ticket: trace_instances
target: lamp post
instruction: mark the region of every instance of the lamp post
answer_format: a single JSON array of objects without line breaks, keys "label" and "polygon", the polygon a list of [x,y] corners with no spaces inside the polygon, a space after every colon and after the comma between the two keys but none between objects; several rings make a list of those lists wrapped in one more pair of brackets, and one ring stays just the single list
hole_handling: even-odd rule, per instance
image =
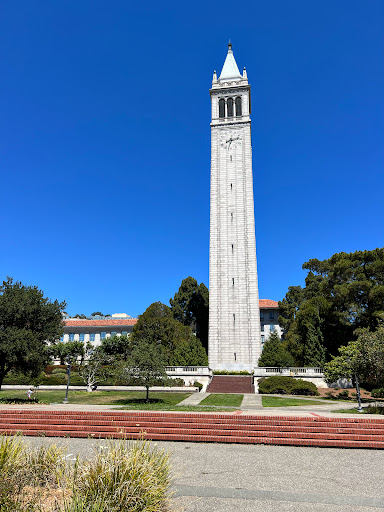
[{"label": "lamp post", "polygon": [[363,412],[363,408],[362,407],[360,390],[358,378],[356,373],[355,375],[356,389],[356,393],[358,401],[358,406],[357,411],[359,412]]},{"label": "lamp post", "polygon": [[65,397],[63,401],[63,404],[68,404],[68,397],[69,385],[70,381],[71,367],[72,361],[70,360],[68,361],[67,362],[68,366],[67,367],[67,372],[68,376],[66,389],[66,393]]}]

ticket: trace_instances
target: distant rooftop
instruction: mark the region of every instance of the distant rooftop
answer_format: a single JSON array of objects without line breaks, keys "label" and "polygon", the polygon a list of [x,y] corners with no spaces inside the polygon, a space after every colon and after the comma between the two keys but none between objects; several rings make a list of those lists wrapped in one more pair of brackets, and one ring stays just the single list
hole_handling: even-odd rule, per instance
[{"label": "distant rooftop", "polygon": [[276,301],[268,299],[259,299],[259,307],[263,309],[272,308],[279,308],[278,301]]}]

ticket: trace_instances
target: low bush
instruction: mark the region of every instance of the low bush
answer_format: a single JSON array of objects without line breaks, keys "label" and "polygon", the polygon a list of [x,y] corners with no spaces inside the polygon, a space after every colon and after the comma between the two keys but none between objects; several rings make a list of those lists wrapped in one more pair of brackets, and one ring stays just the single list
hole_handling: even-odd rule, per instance
[{"label": "low bush", "polygon": [[22,404],[39,403],[39,400],[36,398],[27,399],[19,398],[12,398],[2,397],[4,398],[0,398],[0,403],[7,404]]},{"label": "low bush", "polygon": [[264,394],[282,394],[305,395],[315,396],[319,394],[316,387],[313,383],[306,381],[293,379],[292,377],[284,376],[272,376],[263,380],[259,379],[258,381],[259,385],[259,393]]},{"label": "low bush", "polygon": [[203,384],[197,381],[194,381],[193,385],[194,387],[198,387],[200,393],[201,389],[202,391],[203,385]]},{"label": "low bush", "polygon": [[314,396],[319,395],[316,385],[313,383],[306,381],[297,380],[295,385],[291,392],[294,395],[303,395]]},{"label": "low bush", "polygon": [[345,389],[346,390],[344,390],[337,394],[337,398],[340,399],[349,399],[349,391]]},{"label": "low bush", "polygon": [[379,414],[384,415],[384,406],[378,406],[370,405],[365,408],[364,409],[364,413],[369,414]]},{"label": "low bush", "polygon": [[57,367],[59,368],[54,368],[50,373],[54,375],[57,374],[66,374],[67,372],[67,368],[65,367]]},{"label": "low bush", "polygon": [[253,374],[245,370],[237,371],[220,370],[217,370],[213,371],[214,376],[215,375],[251,375]]},{"label": "low bush", "polygon": [[5,512],[32,512],[36,511],[77,512],[162,512],[169,510],[170,498],[170,472],[169,455],[147,442],[110,442],[97,451],[94,458],[87,457],[87,461],[77,458],[74,466],[66,460],[64,449],[51,445],[32,449],[24,445],[20,437],[0,436],[0,511]]},{"label": "low bush", "polygon": [[377,389],[373,389],[371,392],[371,396],[374,398],[384,398],[384,388],[379,388]]}]

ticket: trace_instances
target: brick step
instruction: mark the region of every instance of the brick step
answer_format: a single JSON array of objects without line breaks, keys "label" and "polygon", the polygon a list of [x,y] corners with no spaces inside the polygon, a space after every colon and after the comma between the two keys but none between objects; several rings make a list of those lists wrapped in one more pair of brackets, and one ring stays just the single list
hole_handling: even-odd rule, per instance
[{"label": "brick step", "polygon": [[112,430],[119,428],[129,429],[136,428],[144,429],[151,428],[173,428],[218,430],[248,431],[287,432],[319,433],[332,434],[371,435],[384,435],[384,429],[377,425],[365,424],[359,427],[348,424],[336,424],[328,423],[324,425],[310,424],[303,426],[300,423],[283,425],[270,425],[265,423],[241,424],[232,422],[222,423],[217,423],[215,427],[212,423],[192,422],[193,421],[184,422],[173,422],[166,420],[153,422],[146,419],[142,421],[123,421],[115,422],[100,420],[66,420],[59,422],[55,417],[53,420],[48,418],[24,418],[22,417],[14,418],[5,417],[0,419],[0,428],[19,428],[23,429],[28,427],[33,428],[54,428],[58,426],[66,430],[85,428],[96,428]]},{"label": "brick step", "polygon": [[252,376],[234,376],[218,375],[214,375],[207,389],[207,392],[212,393],[241,393],[245,394],[254,393],[253,378]]},{"label": "brick step", "polygon": [[[384,449],[384,442],[380,441],[347,440],[331,439],[313,439],[274,437],[252,437],[209,435],[190,435],[178,433],[174,434],[162,433],[155,433],[149,434],[150,433],[131,433],[130,439],[145,439],[169,441],[204,442],[228,443],[263,444],[282,445],[305,446],[332,447]],[[99,432],[90,433],[83,431],[71,432],[70,437],[77,438],[85,438],[89,437],[96,438],[105,438],[105,433]],[[43,431],[39,434],[49,437],[68,437],[68,432],[60,430]],[[122,433],[115,433],[109,437],[116,439],[122,439],[126,438],[126,434]],[[35,436],[39,431],[33,430],[26,430],[22,433],[27,436]],[[19,431],[12,429],[2,431],[9,435],[16,435]]]},{"label": "brick step", "polygon": [[[38,423],[34,424],[23,424],[18,426],[19,431],[29,431],[46,432],[59,430],[72,433],[79,432],[86,432],[87,434],[98,433],[103,433],[104,437],[116,433],[123,433],[128,436],[144,432],[147,434],[179,434],[192,436],[213,435],[217,436],[246,437],[294,438],[307,439],[340,439],[351,440],[384,442],[384,432],[373,434],[357,434],[341,432],[332,432],[334,433],[292,431],[286,432],[259,430],[255,431],[245,430],[218,429],[182,428],[176,424],[170,427],[158,426],[149,426],[144,428],[141,426],[134,426],[127,428],[121,425],[115,426],[104,426],[96,425],[85,428],[80,426],[74,429],[72,425],[46,425]],[[0,431],[14,430],[16,427],[12,424],[5,424],[1,426]]]},{"label": "brick step", "polygon": [[270,424],[293,424],[304,423],[308,425],[327,423],[334,425],[339,423],[368,424],[377,424],[384,427],[384,418],[363,418],[360,416],[352,418],[347,418],[319,416],[313,417],[291,416],[268,416],[238,415],[218,413],[159,412],[155,411],[127,411],[122,412],[100,411],[56,411],[9,409],[1,410],[0,418],[7,416],[18,417],[18,416],[42,418],[59,418],[64,420],[93,419],[98,419],[115,421],[120,419],[134,421],[140,420],[163,421],[164,419],[182,421],[203,421],[209,423],[218,423],[225,422],[257,424],[266,422]]},{"label": "brick step", "polygon": [[0,415],[0,423],[6,420],[9,422],[32,421],[40,420],[50,422],[54,422],[65,421],[66,423],[77,424],[82,422],[101,423],[116,422],[132,423],[159,422],[205,424],[212,428],[215,425],[247,425],[251,427],[264,426],[268,426],[284,427],[289,426],[315,428],[384,428],[384,423],[374,419],[352,418],[335,418],[319,417],[313,418],[293,417],[289,418],[285,417],[272,417],[223,415],[220,417],[215,417],[186,415],[182,417],[170,415],[169,416],[163,415],[133,415],[129,414],[116,416],[106,415],[96,415],[92,413],[66,414],[55,414],[51,412],[47,413],[42,412],[31,414],[16,414],[7,412]]}]

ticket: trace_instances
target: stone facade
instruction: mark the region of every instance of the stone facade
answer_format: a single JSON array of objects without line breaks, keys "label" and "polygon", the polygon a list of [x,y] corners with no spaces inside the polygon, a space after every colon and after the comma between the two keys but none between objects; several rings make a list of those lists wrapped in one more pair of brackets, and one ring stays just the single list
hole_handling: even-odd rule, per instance
[{"label": "stone facade", "polygon": [[212,369],[240,370],[245,369],[252,370],[261,354],[260,322],[256,257],[253,184],[252,168],[250,88],[245,70],[241,76],[234,58],[230,44],[228,54],[219,79],[214,72],[212,87],[210,91],[212,107],[211,138],[211,184],[210,207],[210,259],[209,280],[210,300],[209,323],[209,364]]}]

